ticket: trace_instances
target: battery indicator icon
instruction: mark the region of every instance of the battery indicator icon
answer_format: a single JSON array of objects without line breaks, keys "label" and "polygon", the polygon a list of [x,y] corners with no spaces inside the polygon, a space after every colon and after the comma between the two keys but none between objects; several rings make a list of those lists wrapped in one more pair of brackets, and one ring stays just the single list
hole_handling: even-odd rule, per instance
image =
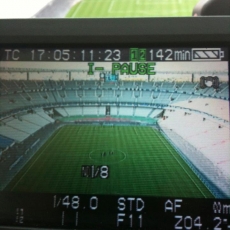
[{"label": "battery indicator icon", "polygon": [[222,60],[220,59],[224,58],[224,51],[221,50],[221,48],[195,48],[193,49],[192,50],[192,60],[195,61],[207,61],[214,60],[212,61]]}]

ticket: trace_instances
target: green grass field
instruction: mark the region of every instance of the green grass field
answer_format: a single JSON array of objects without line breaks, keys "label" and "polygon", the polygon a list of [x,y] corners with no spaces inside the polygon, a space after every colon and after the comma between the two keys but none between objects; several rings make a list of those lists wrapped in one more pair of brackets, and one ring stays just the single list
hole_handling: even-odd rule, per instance
[{"label": "green grass field", "polygon": [[128,17],[183,17],[192,16],[192,12],[195,5],[197,4],[198,0],[163,0],[159,1],[155,0],[81,0],[74,6],[70,10],[66,16],[68,18],[101,18]]},{"label": "green grass field", "polygon": [[[72,125],[63,127],[56,132],[34,156],[9,184],[5,190],[19,192],[40,192],[74,194],[106,194],[167,196],[182,197],[207,197],[211,199],[212,195],[209,191],[191,170],[174,149],[159,132],[150,127],[145,127],[117,126],[113,127],[105,126],[76,126]],[[82,177],[81,172],[82,165],[93,165],[98,166],[107,165],[109,168],[109,178],[107,179]],[[102,156],[103,151],[107,153],[106,156]],[[109,151],[113,151],[112,155],[108,154]]]}]

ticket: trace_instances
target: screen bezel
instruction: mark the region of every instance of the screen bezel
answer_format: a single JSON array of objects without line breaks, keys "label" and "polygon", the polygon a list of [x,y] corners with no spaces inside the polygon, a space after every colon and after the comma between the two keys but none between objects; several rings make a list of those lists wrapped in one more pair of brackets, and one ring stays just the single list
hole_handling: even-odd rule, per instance
[{"label": "screen bezel", "polygon": [[117,19],[40,19],[20,19],[0,20],[0,48],[5,47],[128,47],[134,46],[147,47],[151,46],[158,47],[209,47],[226,47],[230,48],[230,17],[198,17],[196,18],[151,18]]},{"label": "screen bezel", "polygon": [[182,45],[191,45],[195,44],[199,46],[205,45],[210,46],[216,45],[229,46],[230,42],[230,32],[229,28],[230,22],[230,17],[192,17],[190,18],[153,18],[99,19],[12,19],[0,20],[0,42],[1,46],[10,45],[47,45],[52,46],[61,45],[65,45],[98,46],[113,46],[117,45],[122,46],[143,44],[145,46],[154,44],[154,46],[163,45],[175,46]]}]

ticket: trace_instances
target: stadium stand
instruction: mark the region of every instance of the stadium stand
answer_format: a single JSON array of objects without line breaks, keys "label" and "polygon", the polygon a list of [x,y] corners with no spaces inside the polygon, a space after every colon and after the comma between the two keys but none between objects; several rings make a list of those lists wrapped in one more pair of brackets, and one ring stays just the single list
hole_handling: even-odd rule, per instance
[{"label": "stadium stand", "polygon": [[94,116],[98,114],[98,112],[97,107],[83,107],[83,115],[93,115],[91,116],[95,115]]},{"label": "stadium stand", "polygon": [[28,90],[33,90],[37,89],[42,88],[42,84],[41,86],[38,82],[30,80],[29,80],[27,81],[22,81],[23,89],[27,90],[30,89]]},{"label": "stadium stand", "polygon": [[85,90],[84,101],[87,102],[97,102],[97,99],[95,90]]},{"label": "stadium stand", "polygon": [[212,95],[218,98],[226,99],[230,99],[227,97],[229,97],[228,92],[229,94],[229,84],[227,83],[223,83],[220,85],[220,89],[214,91],[214,93]]},{"label": "stadium stand", "polygon": [[75,107],[77,108],[73,107],[66,107],[65,110],[69,117],[70,116],[80,116],[78,115],[82,116],[83,114],[83,108],[81,107]]},{"label": "stadium stand", "polygon": [[[9,128],[12,128],[20,132],[23,132],[23,135],[21,136],[25,137],[24,133],[25,134],[32,134],[41,128],[49,123],[53,123],[55,121],[50,117],[41,109],[39,111],[38,109],[36,113],[34,110],[33,114],[27,114],[23,113],[16,115],[13,116],[15,117],[9,117],[1,120],[1,124]],[[18,141],[22,139],[20,138],[16,138]],[[22,140],[24,140],[23,137]],[[15,138],[11,138],[14,139],[15,139]]]},{"label": "stadium stand", "polygon": [[59,114],[64,117],[68,116],[68,115],[65,109],[61,108],[55,108],[54,110]]},{"label": "stadium stand", "polygon": [[[0,190],[2,190],[12,179],[17,173],[33,156],[37,151],[46,141],[60,126],[60,124],[56,124],[50,123],[46,126],[46,129],[41,129],[32,135],[31,135],[26,139],[23,141],[23,145],[21,144],[17,144],[17,143],[4,151],[0,155],[0,172],[2,176],[0,186]],[[3,164],[1,163],[4,162]]]},{"label": "stadium stand", "polygon": [[47,100],[47,102],[52,103],[56,103],[57,101],[56,100],[51,92],[43,92],[41,93],[43,98]]},{"label": "stadium stand", "polygon": [[99,108],[98,106],[98,115],[100,116],[104,116],[105,114],[105,107],[104,106],[100,106]]},{"label": "stadium stand", "polygon": [[4,149],[12,145],[13,143],[14,145],[14,140],[9,138],[7,138],[3,136],[0,135],[0,149]]},{"label": "stadium stand", "polygon": [[147,117],[150,113],[152,110],[151,108],[136,108],[135,111],[134,116],[141,117]]},{"label": "stadium stand", "polygon": [[192,95],[182,94],[177,94],[177,96],[175,100],[173,101],[188,101],[188,100],[191,96]]},{"label": "stadium stand", "polygon": [[114,90],[103,90],[103,96],[101,97],[101,101],[102,103],[105,102],[103,103],[107,102],[111,102],[111,103],[115,101],[116,101],[115,93]]},{"label": "stadium stand", "polygon": [[160,88],[165,90],[169,90],[174,88],[175,83],[171,82],[163,82],[160,84]]},{"label": "stadium stand", "polygon": [[29,135],[29,134],[25,132],[18,130],[15,128],[10,127],[6,125],[2,125],[1,127],[0,125],[0,135],[1,135],[14,140],[18,142],[22,142],[23,141],[30,136]]},{"label": "stadium stand", "polygon": [[36,125],[40,127],[42,127],[50,123],[49,121],[43,118],[37,114],[25,114],[27,115],[20,116],[20,118],[22,121],[26,121],[32,124]]},{"label": "stadium stand", "polygon": [[118,116],[118,107],[113,107],[112,105],[110,113],[112,116]]},{"label": "stadium stand", "polygon": [[78,99],[77,95],[75,90],[66,90],[67,98],[66,97],[66,102],[76,102]]},{"label": "stadium stand", "polygon": [[21,89],[18,83],[19,83],[19,81],[9,80],[10,81],[5,80],[1,80],[3,81],[1,82],[3,86],[4,86],[8,93],[13,93],[18,91],[21,90]]},{"label": "stadium stand", "polygon": [[190,99],[190,101],[184,101],[178,102],[171,104],[174,106],[179,107],[196,110],[202,112],[207,113],[214,116],[218,117],[227,121],[229,121],[229,102],[224,100],[209,98],[199,98],[195,99]]},{"label": "stadium stand", "polygon": [[116,82],[113,82],[109,81],[107,82],[103,82],[102,87],[104,89],[116,89],[117,87]]},{"label": "stadium stand", "polygon": [[139,87],[145,90],[151,90],[153,87],[152,83],[146,82],[141,82],[140,86],[138,83],[138,85]]},{"label": "stadium stand", "polygon": [[65,89],[70,89],[78,87],[77,86],[76,82],[77,83],[76,81],[64,81]]},{"label": "stadium stand", "polygon": [[[230,144],[228,136],[229,130],[229,124],[214,118],[207,117],[202,113],[190,112],[186,112],[183,110],[177,109],[179,110],[166,110],[163,116],[158,123],[161,128],[172,141],[180,148],[183,153],[187,153],[186,157],[205,175],[209,178],[206,179],[209,180],[218,187],[223,189],[221,190],[229,196],[230,194],[229,190],[230,182],[229,184],[230,178],[229,179],[230,171],[230,159],[229,154]],[[191,155],[183,148],[186,148],[186,142],[189,146],[193,146]],[[216,169],[210,172],[210,167]],[[186,124],[193,124],[193,126],[189,126]],[[181,143],[183,143],[184,147],[181,147]],[[202,142],[203,139],[206,142]],[[217,150],[221,148],[221,151]]]},{"label": "stadium stand", "polygon": [[136,103],[141,94],[141,91],[139,89],[135,89],[133,92],[133,96],[135,97],[135,101]]},{"label": "stadium stand", "polygon": [[143,103],[150,102],[151,104],[153,97],[152,99],[153,93],[152,91],[142,91],[141,90],[140,97],[138,97],[138,101],[139,103]]},{"label": "stadium stand", "polygon": [[120,89],[124,90],[127,89],[133,89],[134,85],[134,82],[126,81],[122,81],[120,85]]},{"label": "stadium stand", "polygon": [[66,103],[95,103],[93,104],[107,103],[114,104],[121,103],[124,105],[139,103],[141,105],[158,105],[163,106],[172,105],[176,106],[178,102],[185,103],[190,102],[196,99],[205,98],[217,98],[228,101],[229,99],[228,93],[229,87],[227,82],[221,82],[219,89],[208,88],[200,89],[198,83],[187,82],[131,82],[125,82],[121,81],[117,82],[78,81],[74,80],[70,81],[36,80],[21,80],[17,81],[13,80],[8,81],[4,79],[1,79],[1,101],[2,105],[1,116],[10,112],[15,112],[20,110],[37,106],[55,105],[58,104],[63,106]]},{"label": "stadium stand", "polygon": [[150,118],[154,118],[159,116],[163,111],[162,109],[154,109],[149,115]]},{"label": "stadium stand", "polygon": [[96,82],[94,81],[84,81],[84,88],[92,89],[96,89],[97,87]]},{"label": "stadium stand", "polygon": [[134,108],[132,107],[120,107],[119,110],[119,116],[133,116],[134,114]]},{"label": "stadium stand", "polygon": [[[229,98],[228,93],[229,89],[228,82],[220,82],[220,86],[218,90],[211,88],[200,89],[198,83],[188,82],[162,82],[158,81],[150,82],[134,82],[132,81],[104,82],[92,80],[86,81],[85,79],[80,81],[72,80],[60,80],[56,81],[52,80],[26,80],[26,74],[13,73],[22,79],[18,81],[1,79],[1,86],[0,84],[2,110],[0,111],[1,117],[30,108],[58,105],[62,107],[56,107],[56,112],[62,116],[83,116],[82,109],[77,110],[73,107],[77,106],[88,105],[92,106],[105,105],[109,103],[109,105],[120,105],[120,107],[129,105],[136,106],[153,106],[150,108],[159,108],[167,106],[178,107],[182,107],[188,109],[194,109],[195,104],[204,100],[211,100],[215,98],[220,99],[217,105],[224,105],[219,108],[219,112],[213,110],[206,104],[212,104],[212,102],[207,101],[205,105],[211,109],[207,113],[227,120],[218,113],[226,113],[225,109],[226,107],[224,102],[228,103]],[[100,115],[104,115],[104,108],[96,109],[96,116]],[[126,112],[132,116],[137,114],[142,115],[138,107],[134,112]],[[116,107],[111,107],[111,115],[118,115]],[[147,115],[150,119],[155,117],[155,111]],[[120,114],[126,115],[122,108]],[[68,107],[64,108],[68,103],[72,103]],[[202,104],[199,109],[202,111]],[[79,77],[82,74],[78,73]]]},{"label": "stadium stand", "polygon": [[7,125],[8,126],[24,132],[28,134],[32,134],[41,128],[39,127],[41,126],[39,126],[35,124],[29,123],[29,122],[16,119],[13,120],[6,123]]},{"label": "stadium stand", "polygon": [[53,119],[47,114],[42,110],[38,110],[38,111],[35,110],[37,115],[38,115],[44,119],[51,123],[54,123],[56,121]]},{"label": "stadium stand", "polygon": [[59,94],[58,95],[58,91],[54,90],[55,91],[51,91],[51,95],[52,93],[54,100],[55,98],[55,101],[60,103],[63,102],[63,101]]},{"label": "stadium stand", "polygon": [[[147,82],[120,81],[116,82],[87,81],[82,73],[74,73],[71,77],[82,76],[81,81],[53,80],[30,80],[22,79],[18,81],[1,79],[0,86],[1,112],[0,129],[0,152],[0,162],[4,160],[4,167],[13,174],[14,170],[20,168],[45,141],[49,131],[58,127],[59,120],[78,119],[82,121],[94,117],[104,120],[121,119],[135,120],[143,124],[148,121],[152,126],[157,120],[159,128],[168,140],[177,148],[181,155],[200,177],[211,191],[215,191],[219,198],[224,194],[230,195],[228,190],[230,178],[229,151],[230,146],[229,139],[229,89],[228,82],[221,82],[219,89],[209,88],[201,89],[197,83],[187,81],[181,82],[166,82],[161,81]],[[106,105],[110,110],[110,115],[106,114]],[[187,123],[195,125],[190,127]],[[22,146],[17,142],[23,142]],[[202,143],[202,139],[207,140]],[[217,188],[221,188],[220,192]]]},{"label": "stadium stand", "polygon": [[122,91],[122,93],[120,97],[119,96],[119,101],[122,102],[134,102],[134,98],[132,92],[133,91]]}]

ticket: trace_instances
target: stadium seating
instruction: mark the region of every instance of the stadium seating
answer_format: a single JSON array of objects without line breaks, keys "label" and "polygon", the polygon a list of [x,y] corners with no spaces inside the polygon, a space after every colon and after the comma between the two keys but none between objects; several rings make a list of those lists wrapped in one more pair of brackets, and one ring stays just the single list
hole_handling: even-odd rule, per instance
[{"label": "stadium seating", "polygon": [[38,84],[40,83],[36,81],[31,81],[33,80],[29,81],[22,81],[23,88],[26,90],[33,90],[37,89],[42,88],[42,84]]},{"label": "stadium seating", "polygon": [[103,82],[102,87],[104,89],[116,89],[117,87],[116,82],[106,81],[108,82]]},{"label": "stadium seating", "polygon": [[229,95],[228,96],[229,90],[229,84],[227,83],[221,83],[220,88],[220,89],[215,91],[214,93],[214,97],[215,96],[218,98],[228,99]]},{"label": "stadium seating", "polygon": [[4,149],[10,146],[14,143],[14,140],[9,138],[7,138],[3,136],[0,135],[0,149]]},{"label": "stadium seating", "polygon": [[97,99],[99,98],[97,98],[95,90],[85,90],[84,101],[85,102],[97,102]]},{"label": "stadium seating", "polygon": [[155,109],[152,111],[153,112],[149,114],[149,117],[152,118],[158,117],[161,113],[162,115],[163,110],[161,109]]},{"label": "stadium seating", "polygon": [[61,108],[55,108],[54,110],[59,114],[64,117],[68,116],[68,114],[65,109]]},{"label": "stadium seating", "polygon": [[105,114],[105,107],[104,106],[100,106],[99,108],[98,106],[98,115],[100,116],[104,116]]},{"label": "stadium seating", "polygon": [[[100,101],[104,103],[108,102],[113,103],[111,102],[144,103],[153,103],[166,104],[177,101],[190,100],[190,97],[195,98],[193,96],[218,98],[220,99],[229,100],[228,92],[229,88],[228,83],[221,83],[218,90],[211,88],[200,89],[197,84],[189,82],[174,83],[166,82],[120,82],[116,86],[116,82],[107,82],[101,83],[94,81],[62,81],[58,82],[54,81],[31,81],[27,80],[13,81],[1,80],[1,97],[4,104],[11,104],[7,107],[11,110],[33,105],[41,105],[49,103],[82,102],[95,102]],[[95,89],[100,85],[101,89]],[[96,90],[96,94],[94,94],[94,90]]]},{"label": "stadium seating", "polygon": [[139,96],[137,101],[139,102],[137,103],[144,103],[148,102],[151,103],[153,99],[152,96],[153,96],[153,92],[151,91],[142,91],[141,93],[140,91],[140,96]]},{"label": "stadium seating", "polygon": [[148,82],[141,82],[141,84],[138,83],[138,87],[143,89],[146,90],[151,90],[153,88],[153,84]]},{"label": "stadium seating", "polygon": [[83,107],[83,115],[93,115],[91,116],[95,115],[93,116],[98,115],[98,111],[97,107]]},{"label": "stadium seating", "polygon": [[110,114],[113,116],[117,116],[118,114],[118,107],[111,107]]},{"label": "stadium seating", "polygon": [[66,107],[65,110],[69,117],[70,116],[80,116],[78,115],[82,116],[83,114],[83,112],[82,107],[75,107],[77,108],[73,107]]},{"label": "stadium seating", "polygon": [[[72,120],[81,122],[95,117],[98,122],[115,119],[119,121],[124,119],[137,122],[142,125],[152,125],[158,120],[159,127],[170,141],[182,152],[189,153],[184,156],[192,169],[193,165],[198,165],[198,170],[203,175],[210,176],[205,183],[209,180],[227,194],[230,178],[229,151],[230,147],[229,138],[229,89],[228,82],[221,82],[218,90],[211,88],[199,89],[199,84],[187,81],[181,82],[167,82],[162,81],[146,82],[142,81],[136,82],[132,81],[104,82],[93,80],[88,81],[83,73],[72,73],[73,79],[80,76],[81,80],[31,80],[21,79],[21,81],[1,79],[0,86],[1,112],[0,129],[0,150],[5,149],[10,146],[7,151],[7,158],[4,153],[0,159],[10,159],[3,167],[13,170],[24,161],[21,156],[28,156],[24,153],[30,152],[30,148],[35,149],[42,144],[37,134],[46,136],[46,131],[62,121]],[[31,141],[26,145],[21,147],[16,143]],[[110,118],[106,113],[106,106],[110,106]],[[21,78],[27,76],[24,74],[18,74]],[[53,114],[53,118],[47,114]],[[15,150],[14,145],[19,148]],[[193,124],[191,127],[186,124]],[[200,141],[205,138],[205,142]]]},{"label": "stadium seating", "polygon": [[[175,109],[171,110],[167,110],[164,114],[164,118],[160,119],[159,124],[169,138],[171,138],[176,145],[180,147],[181,144],[177,142],[181,139],[184,144],[187,143],[192,146],[196,150],[193,150],[193,154],[200,154],[194,158],[192,154],[187,155],[188,159],[196,165],[205,175],[209,175],[211,181],[216,185],[217,181],[222,184],[217,186],[223,188],[225,193],[229,195],[229,191],[230,190],[226,191],[226,186],[229,186],[230,164],[229,152],[230,146],[229,137],[229,122],[225,122],[218,119],[212,118],[203,113],[190,111],[191,112],[186,112],[182,109]],[[218,173],[218,176],[215,172],[215,170],[211,173],[208,171],[211,165],[206,165],[205,161],[206,162],[212,164]],[[203,158],[202,164],[194,161]],[[188,126],[187,124],[193,124],[192,126]],[[182,151],[188,154],[188,151],[183,151],[184,149]],[[206,142],[202,142],[203,139]],[[226,185],[226,180],[228,182]],[[199,107],[199,104],[196,105]]]},{"label": "stadium seating", "polygon": [[176,83],[170,82],[163,82],[160,84],[160,88],[166,90],[170,90],[174,88],[175,84]]},{"label": "stadium seating", "polygon": [[74,102],[78,101],[79,97],[78,98],[77,94],[75,90],[66,90],[67,98],[66,97],[66,102]]},{"label": "stadium seating", "polygon": [[134,114],[134,116],[141,117],[147,117],[150,113],[152,110],[151,108],[136,108]]},{"label": "stadium seating", "polygon": [[120,107],[119,110],[119,116],[133,116],[134,114],[134,108],[132,107]]},{"label": "stadium seating", "polygon": [[101,102],[104,103],[108,102],[111,103],[116,101],[117,97],[115,95],[115,91],[113,90],[103,90],[103,94],[101,95],[103,95],[100,99]]},{"label": "stadium seating", "polygon": [[193,109],[199,111],[218,117],[227,121],[229,121],[229,102],[224,100],[208,98],[199,98],[195,99],[190,99],[190,101],[184,101],[172,103],[173,106],[181,107],[189,109]]},{"label": "stadium seating", "polygon": [[[115,116],[137,116],[149,118],[154,118],[158,116],[162,113],[162,106],[167,108],[168,106],[194,110],[199,110],[200,112],[209,114],[210,116],[217,117],[228,122],[228,117],[229,111],[226,111],[229,98],[229,87],[227,82],[220,82],[220,86],[218,90],[211,88],[200,89],[198,83],[188,82],[170,82],[162,81],[146,82],[136,81],[102,82],[94,80],[86,80],[83,73],[72,73],[73,81],[65,80],[31,80],[26,80],[27,75],[24,73],[18,73],[10,74],[4,73],[1,78],[0,90],[1,104],[0,116],[4,117],[11,114],[22,114],[22,111],[31,108],[50,106],[55,106],[54,111],[62,117],[91,115],[100,116],[105,116],[105,105],[111,105],[110,115]],[[55,121],[43,111],[32,114],[25,114],[18,117],[22,120],[15,119],[9,122],[9,125],[17,127],[22,131],[32,134],[37,129],[32,125],[41,127]],[[22,124],[26,124],[31,123],[31,130],[27,130],[27,124],[22,129]],[[20,80],[9,80],[6,78],[15,79],[14,76],[20,77]],[[74,80],[76,75],[82,80]],[[49,75],[43,73],[44,77]],[[212,100],[216,100],[214,104]]]},{"label": "stadium seating", "polygon": [[16,119],[13,119],[13,120],[6,123],[7,126],[11,127],[24,132],[28,134],[32,134],[41,128],[37,125],[26,121],[25,119],[25,121]]},{"label": "stadium seating", "polygon": [[133,93],[132,91],[128,91],[124,90],[119,98],[119,101],[122,102],[134,102],[134,98]]},{"label": "stadium seating", "polygon": [[51,93],[53,92],[43,92],[39,93],[41,94],[43,98],[48,102],[46,103],[56,103],[57,102],[56,99],[55,99],[53,94]]},{"label": "stadium seating", "polygon": [[36,125],[40,127],[42,127],[48,124],[49,122],[46,120],[40,117],[39,115],[35,114],[27,114],[19,117],[21,118],[19,119],[23,119],[21,120],[26,121],[32,124]]},{"label": "stadium seating", "polygon": [[29,134],[25,132],[18,130],[15,128],[10,127],[6,125],[2,125],[1,127],[0,125],[0,135],[1,135],[5,137],[12,139],[18,142],[20,142],[24,140],[29,137]]},{"label": "stadium seating", "polygon": [[134,82],[127,81],[123,81],[120,85],[120,89],[124,90],[127,89],[133,89],[134,87]]},{"label": "stadium seating", "polygon": [[84,88],[92,89],[96,89],[97,87],[96,82],[94,81],[84,81]]},{"label": "stadium seating", "polygon": [[[101,82],[93,80],[88,81],[84,80],[78,81],[74,80],[70,81],[38,80],[23,80],[27,77],[21,73],[14,73],[6,77],[20,76],[21,81],[1,79],[1,84],[0,88],[1,96],[1,102],[2,108],[0,112],[1,116],[4,116],[8,113],[13,113],[28,108],[39,106],[54,105],[58,104],[63,106],[68,103],[74,104],[78,103],[82,103],[86,105],[90,103],[96,104],[100,103],[113,105],[121,103],[121,105],[145,105],[156,105],[165,106],[169,105],[186,107],[187,102],[194,101],[191,105],[195,103],[195,99],[206,98],[219,98],[222,102],[230,100],[228,95],[229,87],[227,82],[221,82],[218,90],[211,88],[207,88],[203,89],[199,88],[197,83],[188,82],[188,81],[174,83],[176,82],[132,82],[134,81],[125,82],[121,81],[117,82]],[[220,114],[214,114],[216,116],[221,116]],[[212,114],[212,111],[208,111]]]},{"label": "stadium seating", "polygon": [[38,110],[38,111],[35,110],[37,115],[38,115],[42,118],[46,120],[50,123],[54,123],[55,120],[53,119],[46,113],[42,110]]}]

